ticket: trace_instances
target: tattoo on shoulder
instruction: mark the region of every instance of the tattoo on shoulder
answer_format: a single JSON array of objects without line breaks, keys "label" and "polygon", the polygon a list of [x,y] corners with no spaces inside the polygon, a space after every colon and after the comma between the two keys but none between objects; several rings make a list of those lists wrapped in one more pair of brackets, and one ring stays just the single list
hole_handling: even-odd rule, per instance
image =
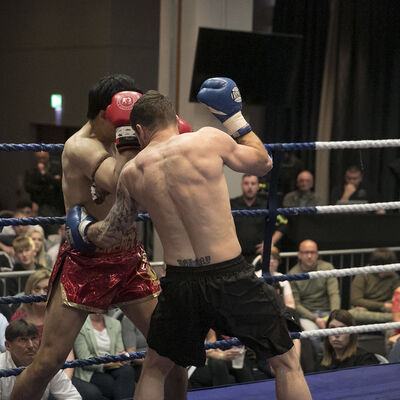
[{"label": "tattoo on shoulder", "polygon": [[191,267],[206,265],[209,265],[211,262],[211,257],[209,256],[204,256],[206,257],[202,257],[194,259],[178,259],[177,261],[180,266]]}]

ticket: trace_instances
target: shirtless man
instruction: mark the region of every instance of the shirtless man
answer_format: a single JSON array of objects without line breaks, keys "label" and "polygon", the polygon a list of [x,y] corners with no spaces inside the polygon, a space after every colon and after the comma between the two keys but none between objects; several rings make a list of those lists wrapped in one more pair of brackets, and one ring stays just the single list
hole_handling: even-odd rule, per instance
[{"label": "shirtless man", "polygon": [[[86,239],[98,244],[109,245],[120,239],[121,231],[128,229],[135,220],[138,205],[145,204],[163,244],[167,275],[162,280],[162,292],[152,317],[148,340],[149,348],[134,398],[138,400],[158,400],[163,398],[163,384],[165,377],[174,365],[203,366],[205,361],[204,340],[210,328],[238,338],[246,345],[254,349],[260,358],[267,358],[276,373],[277,399],[310,399],[311,396],[294,349],[283,313],[283,304],[273,288],[255,276],[254,269],[244,261],[236,234],[230,207],[228,190],[223,171],[224,164],[238,172],[263,176],[271,169],[272,163],[263,145],[241,114],[241,97],[235,83],[227,78],[213,78],[204,82],[198,96],[225,125],[230,135],[209,126],[196,132],[179,135],[173,107],[169,100],[158,92],[150,91],[137,101],[131,113],[131,123],[138,135],[142,150],[136,158],[128,162],[121,173],[118,185],[116,202],[105,220],[88,226]],[[88,223],[83,217],[82,221],[71,221],[73,231]]]},{"label": "shirtless man", "polygon": [[[72,250],[68,244],[64,244],[61,248],[51,277],[43,336],[40,348],[34,362],[18,377],[11,399],[18,400],[27,399],[31,400],[40,399],[48,383],[63,364],[89,312],[107,312],[110,306],[119,306],[146,337],[151,315],[155,307],[160,290],[159,281],[149,265],[142,245],[136,241],[135,224],[131,224],[130,229],[111,247],[92,248],[85,254]],[[63,177],[63,191],[67,214],[73,205],[80,204],[84,206],[89,214],[98,219],[104,218],[114,203],[118,177],[124,164],[138,153],[139,144],[134,132],[130,127],[129,115],[134,103],[141,95],[137,90],[131,77],[124,75],[111,75],[102,79],[89,91],[88,121],[82,128],[66,141],[62,155]],[[167,381],[172,394],[171,399],[186,399],[186,371],[182,368],[176,368]]]}]

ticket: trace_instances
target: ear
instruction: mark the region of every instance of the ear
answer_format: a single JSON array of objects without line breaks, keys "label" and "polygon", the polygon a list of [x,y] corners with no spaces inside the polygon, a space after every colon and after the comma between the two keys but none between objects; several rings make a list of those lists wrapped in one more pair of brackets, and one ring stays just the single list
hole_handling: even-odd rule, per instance
[{"label": "ear", "polygon": [[7,340],[5,340],[5,346],[6,350],[10,351],[11,343]]},{"label": "ear", "polygon": [[106,111],[104,110],[100,110],[99,114],[98,112],[98,117],[104,119],[106,119]]}]

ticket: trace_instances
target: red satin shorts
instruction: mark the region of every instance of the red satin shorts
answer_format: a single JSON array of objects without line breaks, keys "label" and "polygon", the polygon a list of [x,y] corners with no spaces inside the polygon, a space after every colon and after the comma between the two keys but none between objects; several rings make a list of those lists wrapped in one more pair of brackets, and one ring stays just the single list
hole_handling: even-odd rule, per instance
[{"label": "red satin shorts", "polygon": [[85,256],[76,251],[72,250],[68,243],[64,243],[61,247],[50,280],[48,297],[52,290],[52,286],[58,276],[60,280],[63,302],[66,305],[90,312],[107,312],[109,308],[136,302],[146,301],[159,295],[161,289],[159,280],[149,264],[146,254],[141,244],[135,240],[135,235],[131,236],[122,243],[126,243],[113,249],[99,249],[94,256]]}]

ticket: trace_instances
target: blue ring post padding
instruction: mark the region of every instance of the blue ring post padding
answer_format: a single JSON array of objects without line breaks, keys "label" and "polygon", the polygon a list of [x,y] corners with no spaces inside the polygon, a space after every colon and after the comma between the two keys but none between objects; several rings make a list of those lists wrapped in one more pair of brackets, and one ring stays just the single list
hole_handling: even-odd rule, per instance
[{"label": "blue ring post padding", "polygon": [[276,218],[278,214],[277,211],[277,189],[278,185],[280,164],[282,152],[273,150],[272,152],[273,166],[268,194],[267,207],[269,210],[269,215],[265,218],[264,241],[263,251],[262,272],[263,276],[266,277],[270,276],[269,268],[271,249],[271,241],[272,237],[275,227]]}]

